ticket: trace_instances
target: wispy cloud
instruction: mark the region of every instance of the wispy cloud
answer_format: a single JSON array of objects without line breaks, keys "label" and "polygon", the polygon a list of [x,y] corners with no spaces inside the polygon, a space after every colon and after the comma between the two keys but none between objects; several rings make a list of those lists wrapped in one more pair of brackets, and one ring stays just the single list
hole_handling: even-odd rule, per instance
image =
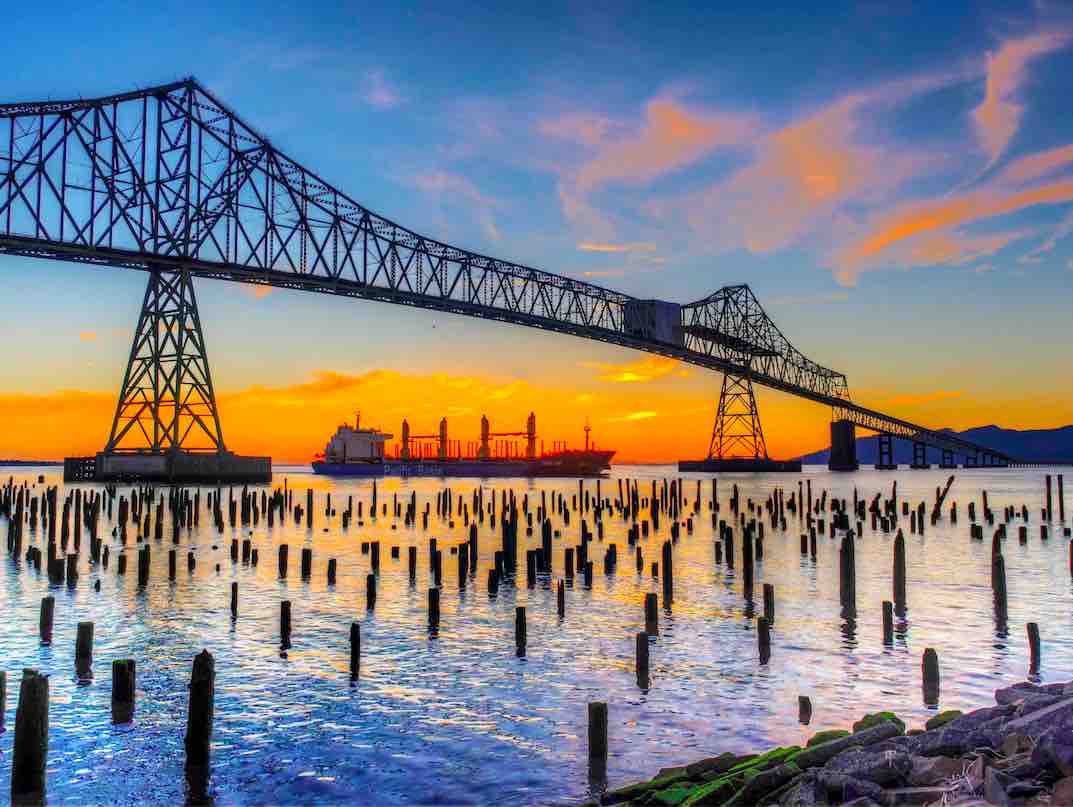
[{"label": "wispy cloud", "polygon": [[621,127],[620,123],[604,116],[582,113],[573,113],[557,118],[538,121],[538,130],[543,136],[567,140],[591,147],[600,146],[611,131]]},{"label": "wispy cloud", "polygon": [[996,51],[987,55],[987,74],[984,98],[972,113],[978,138],[989,158],[989,165],[993,165],[1004,152],[1018,130],[1024,108],[1019,96],[1029,62],[1064,46],[1069,38],[1067,33],[1047,32],[1003,42]]},{"label": "wispy cloud", "polygon": [[577,248],[581,251],[587,252],[608,253],[626,253],[653,252],[657,249],[655,243],[602,243],[582,242],[577,244]]},{"label": "wispy cloud", "polygon": [[656,411],[650,410],[641,410],[618,416],[607,418],[611,422],[625,422],[636,421],[654,418],[660,414]]},{"label": "wispy cloud", "polygon": [[392,108],[403,104],[405,100],[398,89],[390,83],[381,69],[374,69],[366,72],[364,78],[364,86],[363,97],[366,102],[372,106],[382,109]]},{"label": "wispy cloud", "polygon": [[689,370],[685,370],[677,360],[656,356],[652,356],[637,361],[620,364],[615,364],[599,362],[584,362],[582,366],[600,371],[599,380],[620,383],[647,382],[673,374],[685,377]]},{"label": "wispy cloud", "polygon": [[494,196],[483,193],[476,185],[463,175],[443,170],[417,174],[411,178],[412,184],[425,193],[437,197],[462,197],[470,202],[475,209],[477,220],[485,237],[490,241],[497,242],[501,239],[500,231],[493,214],[494,210],[503,206],[503,201]]},{"label": "wispy cloud", "polygon": [[98,332],[91,330],[86,331],[81,331],[78,336],[80,341],[85,342],[89,342],[98,340]]}]

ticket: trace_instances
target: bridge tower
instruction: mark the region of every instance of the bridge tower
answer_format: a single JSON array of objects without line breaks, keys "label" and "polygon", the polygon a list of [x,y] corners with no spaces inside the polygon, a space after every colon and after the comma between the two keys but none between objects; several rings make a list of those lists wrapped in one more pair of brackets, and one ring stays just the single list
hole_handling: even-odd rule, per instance
[{"label": "bridge tower", "polygon": [[724,373],[722,387],[708,454],[708,460],[717,460],[746,458],[755,460],[768,459],[767,451],[752,383],[748,376]]}]

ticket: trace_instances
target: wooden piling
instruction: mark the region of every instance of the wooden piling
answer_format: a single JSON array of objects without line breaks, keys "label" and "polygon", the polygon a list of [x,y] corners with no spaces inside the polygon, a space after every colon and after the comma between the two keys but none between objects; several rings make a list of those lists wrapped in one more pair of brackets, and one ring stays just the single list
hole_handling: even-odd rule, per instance
[{"label": "wooden piling", "polygon": [[924,652],[922,662],[922,670],[924,701],[926,705],[933,705],[938,702],[940,689],[940,672],[937,652],[932,648],[927,648]]},{"label": "wooden piling", "polygon": [[75,655],[76,672],[80,679],[92,677],[92,663],[94,623],[89,621],[78,623],[77,629]]},{"label": "wooden piling", "polygon": [[336,582],[337,562],[335,558],[330,558],[328,562],[327,571],[327,585],[334,585]]},{"label": "wooden piling", "polygon": [[301,554],[301,564],[300,568],[301,572],[301,578],[304,580],[309,580],[311,576],[312,558],[312,549],[307,547],[302,549]]},{"label": "wooden piling", "polygon": [[799,713],[798,718],[800,724],[805,725],[810,724],[812,715],[812,703],[810,698],[806,696],[798,696]]},{"label": "wooden piling", "polygon": [[883,613],[882,617],[883,627],[883,641],[884,645],[889,646],[893,644],[893,603],[890,601],[883,601],[882,605]]},{"label": "wooden piling", "polygon": [[238,582],[231,582],[230,607],[231,619],[237,619],[238,611]]},{"label": "wooden piling", "polygon": [[608,707],[606,702],[589,702],[588,707],[588,751],[590,760],[599,761],[606,761],[608,753]]},{"label": "wooden piling", "polygon": [[280,642],[281,648],[285,650],[291,647],[292,619],[292,609],[290,600],[285,600],[280,603]]},{"label": "wooden piling", "polygon": [[194,659],[189,689],[188,716],[187,727],[184,741],[186,756],[186,768],[207,768],[210,760],[210,751],[214,714],[214,693],[215,671],[214,657],[206,650],[202,650]]},{"label": "wooden piling", "polygon": [[433,631],[437,631],[440,623],[440,590],[434,586],[428,589],[428,621],[429,629]]},{"label": "wooden piling", "polygon": [[32,669],[24,669],[19,692],[11,767],[11,801],[13,805],[30,804],[43,804],[45,800],[49,726],[49,678]]},{"label": "wooden piling", "polygon": [[367,610],[373,610],[375,606],[377,594],[377,580],[376,575],[372,573],[368,573],[366,578]]},{"label": "wooden piling", "polygon": [[893,563],[893,601],[899,613],[903,613],[906,605],[906,560],[905,541],[903,533],[899,530],[895,537]]},{"label": "wooden piling", "polygon": [[516,606],[515,631],[516,651],[519,656],[524,656],[526,651],[527,641],[526,608],[523,606]]},{"label": "wooden piling", "polygon": [[135,707],[136,682],[135,663],[133,659],[117,660],[112,662],[112,679],[111,706],[112,722],[117,724],[130,722],[133,718]]},{"label": "wooden piling", "polygon": [[647,632],[638,632],[635,637],[636,659],[636,678],[638,686],[643,689],[649,688],[649,638]]},{"label": "wooden piling", "polygon": [[1041,658],[1040,636],[1037,622],[1031,622],[1026,625],[1028,641],[1030,653],[1030,672],[1032,675],[1039,673]]},{"label": "wooden piling", "polygon": [[43,644],[51,644],[53,628],[55,599],[51,595],[42,598],[40,605],[39,622],[39,629],[40,639]]},{"label": "wooden piling", "polygon": [[281,544],[278,550],[278,570],[280,579],[286,578],[287,574],[289,548],[287,544]]},{"label": "wooden piling", "polygon": [[775,610],[774,589],[773,584],[764,583],[763,588],[764,618],[768,621],[769,625],[773,625],[775,620]]},{"label": "wooden piling", "polygon": [[563,580],[559,580],[557,588],[557,610],[559,619],[563,619],[565,616],[565,585]]},{"label": "wooden piling", "polygon": [[361,643],[360,628],[360,624],[355,622],[351,624],[349,637],[350,645],[350,675],[352,680],[357,679],[360,673],[360,649]]},{"label": "wooden piling", "polygon": [[759,657],[761,664],[767,664],[770,658],[771,651],[770,630],[770,624],[766,618],[761,617],[757,620]]}]

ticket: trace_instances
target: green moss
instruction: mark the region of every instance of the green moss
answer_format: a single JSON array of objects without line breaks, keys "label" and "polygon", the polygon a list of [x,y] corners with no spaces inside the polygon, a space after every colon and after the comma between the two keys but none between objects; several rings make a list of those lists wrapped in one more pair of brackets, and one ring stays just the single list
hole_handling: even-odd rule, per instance
[{"label": "green moss", "polygon": [[749,770],[762,770],[775,764],[778,764],[786,758],[791,756],[801,749],[797,746],[790,746],[788,747],[777,747],[767,752],[732,767],[728,773],[732,774],[739,773]]},{"label": "green moss", "polygon": [[818,745],[847,736],[852,732],[842,729],[832,729],[818,732],[811,737],[807,742],[807,747],[812,747]]},{"label": "green moss", "polygon": [[946,710],[930,718],[925,724],[925,730],[929,731],[940,727],[959,717],[963,714],[960,710]]},{"label": "green moss", "polygon": [[888,721],[897,725],[900,733],[905,733],[905,723],[892,712],[887,711],[883,711],[864,715],[862,719],[853,724],[853,734],[873,727],[884,721]]},{"label": "green moss", "polygon": [[738,777],[727,774],[708,783],[692,789],[688,797],[681,803],[681,807],[691,807],[695,805],[712,804],[716,805],[721,804],[739,788],[734,782]]},{"label": "green moss", "polygon": [[680,785],[676,785],[656,792],[652,795],[651,803],[666,805],[673,807],[683,802],[691,794],[691,788]]},{"label": "green moss", "polygon": [[922,729],[909,729],[905,732],[907,736],[917,736],[926,732]]}]

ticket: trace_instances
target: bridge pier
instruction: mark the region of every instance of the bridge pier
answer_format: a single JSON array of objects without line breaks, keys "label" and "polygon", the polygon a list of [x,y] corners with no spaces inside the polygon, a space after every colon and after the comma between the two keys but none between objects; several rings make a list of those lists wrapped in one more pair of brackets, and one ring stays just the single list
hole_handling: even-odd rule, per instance
[{"label": "bridge pier", "polygon": [[880,433],[878,436],[878,461],[875,467],[878,470],[896,470],[898,465],[894,462],[893,453],[893,436],[888,433]]},{"label": "bridge pier", "polygon": [[927,461],[927,447],[925,443],[918,441],[914,441],[913,446],[913,460],[910,467],[913,469],[929,469],[930,465]]},{"label": "bridge pier", "polygon": [[859,467],[856,451],[855,424],[850,419],[831,421],[831,444],[830,457],[828,466],[830,471],[856,471]]},{"label": "bridge pier", "polygon": [[945,469],[953,469],[957,468],[954,458],[953,450],[943,448],[942,450],[940,468]]}]

